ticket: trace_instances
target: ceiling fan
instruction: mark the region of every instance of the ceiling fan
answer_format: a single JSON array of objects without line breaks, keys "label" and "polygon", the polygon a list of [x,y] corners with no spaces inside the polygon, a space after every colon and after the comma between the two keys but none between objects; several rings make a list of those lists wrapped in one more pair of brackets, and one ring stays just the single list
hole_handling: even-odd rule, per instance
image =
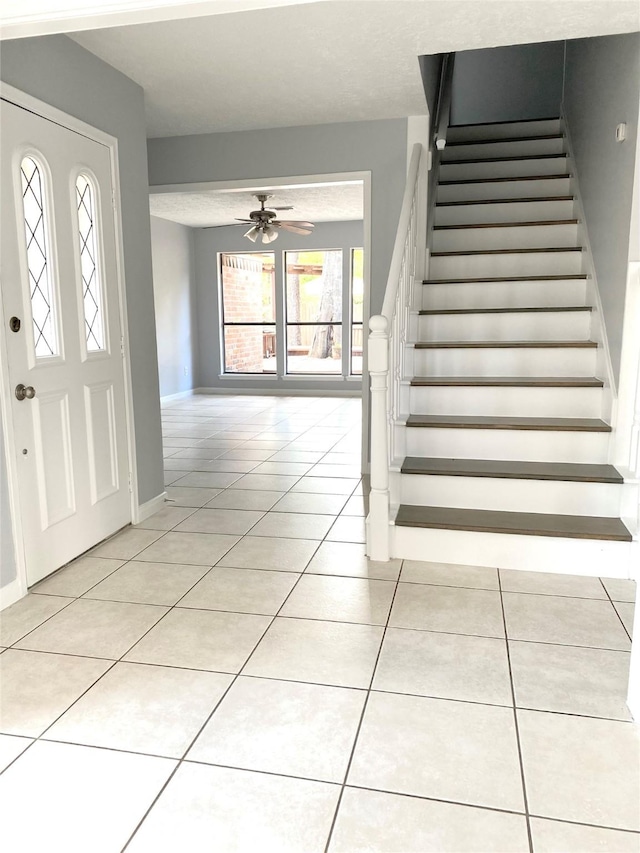
[{"label": "ceiling fan", "polygon": [[[261,235],[263,243],[269,243],[277,239],[280,229],[306,236],[312,233],[313,224],[305,221],[289,221],[277,219],[277,211],[293,210],[291,206],[266,209],[265,203],[272,195],[261,193],[253,194],[260,203],[261,209],[249,212],[249,219],[237,219],[237,226],[251,224],[251,228],[243,235],[255,243]],[[229,226],[208,226],[212,228]]]}]

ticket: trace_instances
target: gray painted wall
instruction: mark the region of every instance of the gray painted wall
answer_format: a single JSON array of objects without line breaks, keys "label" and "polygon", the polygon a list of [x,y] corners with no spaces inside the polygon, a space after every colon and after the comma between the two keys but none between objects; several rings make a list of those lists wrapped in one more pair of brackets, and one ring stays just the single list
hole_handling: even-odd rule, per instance
[{"label": "gray painted wall", "polygon": [[137,84],[65,36],[54,35],[3,42],[1,76],[4,81],[118,138],[124,244],[124,257],[136,439],[137,465],[140,502],[145,502],[163,492],[161,435],[152,276],[148,194],[147,157],[143,91]]},{"label": "gray painted wall", "polygon": [[553,42],[509,46],[496,48],[457,52],[455,58],[452,94],[451,124],[462,124],[506,121],[559,116],[562,95],[564,41]]},{"label": "gray painted wall", "polygon": [[151,216],[151,232],[153,267],[153,277],[160,390],[161,396],[167,396],[190,390],[194,387],[197,350],[195,337],[196,319],[193,230],[177,223]]},{"label": "gray painted wall", "polygon": [[[250,251],[264,248],[252,244],[244,237],[242,228],[231,227],[208,230],[195,229],[195,249],[198,327],[198,383],[200,387],[211,387],[274,388],[326,390],[350,390],[355,392],[361,388],[361,381],[350,380],[282,379],[263,377],[258,379],[233,375],[219,379],[222,370],[220,353],[219,322],[218,252]],[[313,234],[306,237],[282,232],[276,241],[263,249],[275,253],[276,298],[279,304],[279,310],[283,311],[284,250],[343,249],[343,280],[348,280],[350,262],[349,249],[362,247],[363,235],[363,222],[348,222],[317,223]]]},{"label": "gray painted wall", "polygon": [[150,185],[159,185],[197,182],[271,178],[360,171],[371,171],[372,188],[371,235],[371,310],[374,314],[381,309],[400,211],[406,176],[407,119],[345,123],[152,139],[148,145]]},{"label": "gray painted wall", "polygon": [[[567,42],[564,112],[573,146],[576,171],[602,304],[615,381],[619,379],[627,272],[629,233],[636,148],[640,91],[640,35],[635,33],[571,41]],[[615,127],[620,122],[627,122],[627,140],[619,144],[615,138]]]}]

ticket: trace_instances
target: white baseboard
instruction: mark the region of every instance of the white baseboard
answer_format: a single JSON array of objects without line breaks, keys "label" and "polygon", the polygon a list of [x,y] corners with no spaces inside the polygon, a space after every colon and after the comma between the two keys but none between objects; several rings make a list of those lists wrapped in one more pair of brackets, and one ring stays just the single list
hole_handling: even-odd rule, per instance
[{"label": "white baseboard", "polygon": [[160,400],[162,404],[186,398],[193,396],[195,392],[194,389],[189,389],[189,390],[169,395],[161,396]]},{"label": "white baseboard", "polygon": [[0,610],[3,610],[16,602],[26,595],[27,590],[26,589],[21,582],[19,578],[16,578],[6,585],[0,588]]},{"label": "white baseboard", "polygon": [[166,492],[164,492],[159,495],[142,504],[140,504],[134,512],[133,524],[139,524],[153,515],[164,507],[166,499]]},{"label": "white baseboard", "polygon": [[300,396],[323,397],[361,397],[363,392],[359,384],[355,389],[304,389],[273,387],[260,388],[235,386],[223,387],[200,387],[194,390],[194,394],[201,395],[217,394],[279,396],[285,396],[289,397]]}]

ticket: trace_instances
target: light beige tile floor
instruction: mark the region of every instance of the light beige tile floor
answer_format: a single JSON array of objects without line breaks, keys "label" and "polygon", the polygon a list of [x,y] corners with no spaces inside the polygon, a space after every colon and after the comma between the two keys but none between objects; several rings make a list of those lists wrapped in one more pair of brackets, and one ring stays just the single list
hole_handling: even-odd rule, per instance
[{"label": "light beige tile floor", "polygon": [[592,853],[596,850],[635,853],[640,850],[638,727],[631,722],[625,702],[635,585],[630,582],[407,561],[371,562],[364,556],[363,521],[367,500],[359,471],[360,410],[356,399],[204,396],[178,402],[163,410],[168,504],[156,515],[121,533],[35,587],[29,596],[2,613],[0,668],[0,794],[3,806],[2,842],[12,852],[170,853],[206,851],[376,853]]}]

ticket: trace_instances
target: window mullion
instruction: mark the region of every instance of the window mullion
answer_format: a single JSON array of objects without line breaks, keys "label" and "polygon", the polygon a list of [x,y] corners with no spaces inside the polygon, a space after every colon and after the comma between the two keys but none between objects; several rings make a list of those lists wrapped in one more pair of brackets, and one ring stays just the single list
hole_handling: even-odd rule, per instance
[{"label": "window mullion", "polygon": [[275,261],[275,317],[276,339],[276,362],[277,378],[281,379],[287,374],[286,311],[285,291],[286,285],[285,262],[285,251],[274,251]]}]

